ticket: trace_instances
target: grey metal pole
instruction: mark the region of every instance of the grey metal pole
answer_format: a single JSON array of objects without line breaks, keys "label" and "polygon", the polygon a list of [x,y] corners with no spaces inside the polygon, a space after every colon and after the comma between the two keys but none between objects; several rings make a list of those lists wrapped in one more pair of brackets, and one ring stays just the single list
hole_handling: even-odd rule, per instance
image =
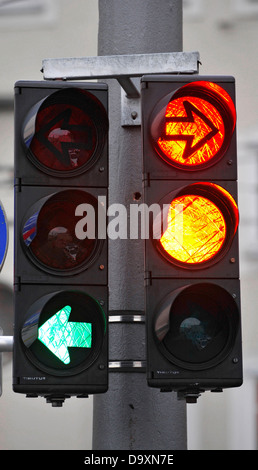
[{"label": "grey metal pole", "polygon": [[[134,367],[134,361],[140,361],[140,366],[145,359],[145,322],[133,320],[144,313],[143,248],[143,241],[118,239],[109,241],[109,276],[110,294],[109,307],[112,321],[109,326],[110,360],[115,365],[109,372],[109,390],[106,394],[94,396],[93,409],[93,450],[178,450],[186,449],[186,407],[184,402],[178,401],[174,393],[163,393],[147,386],[146,376],[141,367]],[[182,0],[99,0],[99,20],[98,55],[132,54],[182,51]],[[114,80],[109,80],[110,98],[110,175],[109,204],[118,203],[128,206],[141,198],[142,187],[141,136],[140,127],[121,127],[121,106],[120,102],[121,86]],[[122,361],[123,368],[119,367]]]},{"label": "grey metal pole", "polygon": [[[0,353],[3,352],[12,352],[13,348],[13,336],[0,336]],[[0,330],[1,332],[1,328]]]}]

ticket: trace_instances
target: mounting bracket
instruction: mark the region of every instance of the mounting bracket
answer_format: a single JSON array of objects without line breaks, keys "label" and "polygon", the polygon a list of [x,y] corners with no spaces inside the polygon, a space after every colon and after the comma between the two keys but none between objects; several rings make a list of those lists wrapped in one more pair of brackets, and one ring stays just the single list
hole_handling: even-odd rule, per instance
[{"label": "mounting bracket", "polygon": [[81,80],[104,79],[117,79],[121,87],[121,126],[137,126],[141,125],[140,98],[140,76],[147,74],[197,74],[199,70],[199,65],[200,61],[198,52],[172,52],[170,53],[163,53],[141,54],[70,58],[44,59],[42,62],[42,69],[44,80]]}]

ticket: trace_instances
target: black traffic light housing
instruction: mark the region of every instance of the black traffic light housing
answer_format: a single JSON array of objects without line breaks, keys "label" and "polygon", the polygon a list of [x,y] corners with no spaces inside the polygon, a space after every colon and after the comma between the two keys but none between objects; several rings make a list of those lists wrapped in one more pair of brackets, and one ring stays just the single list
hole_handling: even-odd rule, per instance
[{"label": "black traffic light housing", "polygon": [[105,392],[108,387],[108,252],[106,232],[106,214],[105,209],[108,199],[108,85],[97,83],[71,83],[59,81],[45,82],[20,81],[15,84],[15,228],[14,281],[15,306],[13,386],[14,391],[32,396],[43,396],[55,406],[61,405],[65,398]]},{"label": "black traffic light housing", "polygon": [[235,105],[235,81],[233,77],[215,76],[154,75],[142,77],[142,130],[144,201],[148,211],[149,230],[145,242],[145,293],[147,356],[147,378],[149,386],[159,388],[163,391],[176,391],[179,398],[184,398],[188,401],[196,401],[199,394],[207,390],[220,391],[228,387],[240,386],[242,382],[242,355],[238,233],[236,120]]}]

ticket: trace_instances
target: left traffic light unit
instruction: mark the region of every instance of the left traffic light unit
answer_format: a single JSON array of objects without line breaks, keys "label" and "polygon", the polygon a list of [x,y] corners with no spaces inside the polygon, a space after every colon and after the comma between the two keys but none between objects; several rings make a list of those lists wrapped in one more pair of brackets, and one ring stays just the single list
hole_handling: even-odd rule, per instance
[{"label": "left traffic light unit", "polygon": [[108,337],[107,328],[108,306],[108,250],[106,232],[106,207],[108,195],[108,90],[106,85],[98,83],[36,82],[19,81],[15,85],[15,232],[14,277],[15,311],[13,375],[13,390],[30,396],[44,396],[46,400],[56,406],[61,405],[65,398],[105,392],[108,387]]}]

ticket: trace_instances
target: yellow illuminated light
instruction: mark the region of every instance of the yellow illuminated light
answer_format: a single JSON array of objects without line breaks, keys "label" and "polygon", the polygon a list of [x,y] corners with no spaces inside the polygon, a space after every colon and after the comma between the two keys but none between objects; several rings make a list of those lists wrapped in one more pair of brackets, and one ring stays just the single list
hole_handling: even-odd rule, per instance
[{"label": "yellow illuminated light", "polygon": [[219,252],[226,237],[226,224],[223,215],[216,205],[210,200],[202,196],[189,194],[177,197],[171,202],[167,218],[167,228],[160,240],[163,249],[174,259],[184,263],[201,263],[212,258]]}]

